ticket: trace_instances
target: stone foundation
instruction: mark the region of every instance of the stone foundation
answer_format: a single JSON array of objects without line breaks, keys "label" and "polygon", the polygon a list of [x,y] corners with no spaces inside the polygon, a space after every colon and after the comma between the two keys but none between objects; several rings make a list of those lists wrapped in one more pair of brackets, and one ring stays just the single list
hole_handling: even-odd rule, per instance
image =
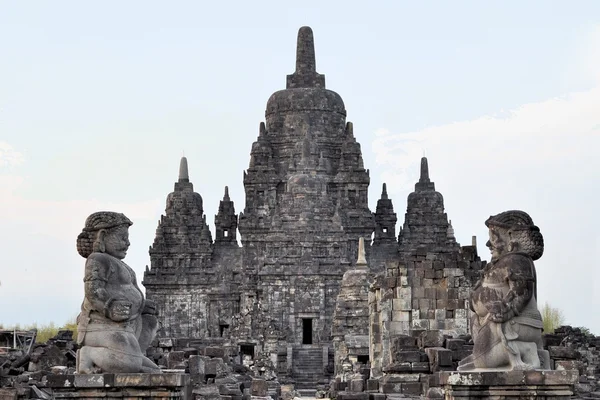
[{"label": "stone foundation", "polygon": [[[579,375],[577,371],[572,370],[552,371],[535,371],[453,372],[439,372],[440,385],[443,390],[443,398],[448,400],[459,399],[479,399],[483,398],[502,399],[551,399],[570,398],[573,394],[574,385],[578,382]],[[441,397],[442,391],[438,391],[438,396],[434,395],[435,391],[430,391],[428,398]]]},{"label": "stone foundation", "polygon": [[191,399],[191,385],[189,375],[185,374],[166,373],[162,374],[147,374],[137,373],[135,374],[105,374],[73,375],[49,375],[47,379],[46,390],[50,390],[53,399],[105,399],[116,398],[139,399],[161,398],[168,399]]}]

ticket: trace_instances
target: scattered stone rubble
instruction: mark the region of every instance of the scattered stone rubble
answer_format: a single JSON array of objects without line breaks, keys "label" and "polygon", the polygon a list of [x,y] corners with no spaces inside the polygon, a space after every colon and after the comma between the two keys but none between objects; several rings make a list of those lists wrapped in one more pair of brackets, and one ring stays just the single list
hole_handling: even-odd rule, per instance
[{"label": "scattered stone rubble", "polygon": [[[235,349],[225,346],[206,345],[186,339],[169,339],[156,340],[148,350],[148,355],[166,372],[181,372],[190,374],[192,385],[192,399],[246,400],[257,397],[267,400],[278,400],[282,395],[282,390],[270,360],[259,355],[256,359],[247,360],[242,366],[243,357]],[[77,345],[73,340],[71,331],[61,331],[45,344],[35,344],[28,355],[26,350],[13,350],[5,354],[0,354],[0,399],[52,399],[50,386],[54,386],[57,380],[68,380],[74,377]],[[288,400],[300,396],[289,385],[284,393]]]},{"label": "scattered stone rubble", "polygon": [[[458,361],[472,353],[473,344],[469,335],[462,335],[451,337],[438,330],[428,331],[413,331],[412,335],[399,335],[393,338],[390,351],[393,355],[393,362],[383,369],[383,376],[379,378],[370,378],[368,365],[358,369],[344,377],[338,377],[332,382],[329,397],[341,400],[384,400],[398,397],[421,398],[425,395],[431,398],[443,397],[437,372],[457,370]],[[544,334],[544,348],[550,352],[553,370],[574,370],[579,372],[579,383],[575,385],[576,399],[600,399],[600,337],[583,333],[581,329],[563,325],[552,334]]]}]

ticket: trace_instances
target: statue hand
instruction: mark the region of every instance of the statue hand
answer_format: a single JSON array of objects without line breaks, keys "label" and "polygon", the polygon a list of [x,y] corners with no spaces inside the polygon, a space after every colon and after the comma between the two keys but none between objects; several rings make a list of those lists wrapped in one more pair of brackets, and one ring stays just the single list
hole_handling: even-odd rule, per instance
[{"label": "statue hand", "polygon": [[514,316],[514,312],[501,301],[495,301],[488,304],[488,309],[490,316],[490,320],[497,323],[501,323],[505,322],[509,320]]},{"label": "statue hand", "polygon": [[151,300],[147,300],[146,298],[144,305],[144,307],[142,313],[143,314],[158,315],[155,302]]},{"label": "statue hand", "polygon": [[131,311],[132,303],[128,301],[124,300],[112,300],[108,305],[106,311],[107,317],[112,320],[118,322],[124,321],[128,320],[131,316]]}]

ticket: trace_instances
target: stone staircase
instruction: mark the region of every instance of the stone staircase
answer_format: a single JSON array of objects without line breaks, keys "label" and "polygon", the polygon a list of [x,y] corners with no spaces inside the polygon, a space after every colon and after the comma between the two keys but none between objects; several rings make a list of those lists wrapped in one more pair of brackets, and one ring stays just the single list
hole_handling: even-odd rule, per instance
[{"label": "stone staircase", "polygon": [[293,378],[296,382],[295,386],[296,390],[315,389],[319,381],[323,379],[324,375],[323,368],[323,352],[322,347],[303,347],[299,348],[295,348],[293,352]]}]

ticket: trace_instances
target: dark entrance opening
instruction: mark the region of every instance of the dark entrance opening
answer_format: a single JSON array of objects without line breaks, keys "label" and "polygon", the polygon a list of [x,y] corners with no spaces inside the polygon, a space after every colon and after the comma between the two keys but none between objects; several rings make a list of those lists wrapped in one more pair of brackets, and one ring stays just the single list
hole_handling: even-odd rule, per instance
[{"label": "dark entrance opening", "polygon": [[308,318],[304,318],[302,319],[303,323],[303,336],[302,343],[305,344],[312,344],[312,319]]},{"label": "dark entrance opening", "polygon": [[254,345],[252,344],[241,344],[240,347],[240,353],[243,355],[248,355],[252,358],[254,358]]},{"label": "dark entrance opening", "polygon": [[367,365],[369,362],[369,356],[367,355],[358,355],[357,357],[357,361],[360,363]]},{"label": "dark entrance opening", "polygon": [[220,329],[220,336],[223,337],[224,337],[229,327],[229,325],[225,324],[221,324],[219,325]]}]

